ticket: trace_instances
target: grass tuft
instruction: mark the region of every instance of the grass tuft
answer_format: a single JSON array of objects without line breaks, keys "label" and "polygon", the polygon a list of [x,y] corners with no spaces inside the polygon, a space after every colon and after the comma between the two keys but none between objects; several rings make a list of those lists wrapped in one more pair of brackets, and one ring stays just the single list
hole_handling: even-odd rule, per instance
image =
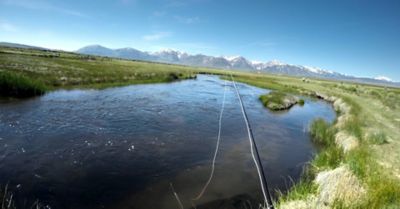
[{"label": "grass tuft", "polygon": [[29,97],[34,96],[41,95],[45,93],[47,88],[44,84],[38,81],[30,79],[24,76],[15,73],[7,72],[1,72],[0,70],[0,96],[11,97]]},{"label": "grass tuft", "polygon": [[350,134],[354,136],[359,140],[362,140],[363,138],[363,132],[361,126],[361,122],[359,118],[353,116],[348,119],[345,124],[345,130]]},{"label": "grass tuft", "polygon": [[330,124],[323,119],[321,118],[317,118],[311,123],[310,128],[310,133],[312,137],[312,141],[315,143],[322,145],[328,146],[333,144],[334,143],[334,139],[336,132],[335,128]]},{"label": "grass tuft", "polygon": [[273,91],[265,95],[261,95],[259,98],[263,105],[269,109],[275,111],[290,109],[292,106],[298,103],[299,99],[291,95],[289,95],[279,91]]},{"label": "grass tuft", "polygon": [[325,148],[324,149],[324,150],[317,154],[313,161],[312,160],[312,165],[319,169],[324,169],[329,168],[333,169],[338,167],[342,162],[343,157],[344,159],[344,154],[342,149],[338,147],[334,146],[330,146]]},{"label": "grass tuft", "polygon": [[380,145],[388,143],[387,139],[387,135],[384,132],[380,131],[379,132],[371,134],[368,138],[369,142],[373,144]]},{"label": "grass tuft", "polygon": [[299,105],[302,106],[306,103],[305,102],[304,99],[300,99],[298,102]]},{"label": "grass tuft", "polygon": [[306,199],[308,195],[317,193],[318,186],[312,181],[315,177],[315,171],[310,165],[306,165],[303,170],[303,172],[301,178],[298,182],[294,182],[292,179],[291,182],[290,189],[285,193],[278,191],[279,201],[278,200],[278,205],[289,201]]},{"label": "grass tuft", "polygon": [[322,150],[316,156],[312,162],[313,165],[318,168],[335,168],[339,166],[344,156],[343,150],[335,144],[335,136],[337,132],[336,128],[331,124],[320,118],[314,120],[311,124],[310,129],[310,133],[312,137],[312,141],[317,144],[322,145]]}]

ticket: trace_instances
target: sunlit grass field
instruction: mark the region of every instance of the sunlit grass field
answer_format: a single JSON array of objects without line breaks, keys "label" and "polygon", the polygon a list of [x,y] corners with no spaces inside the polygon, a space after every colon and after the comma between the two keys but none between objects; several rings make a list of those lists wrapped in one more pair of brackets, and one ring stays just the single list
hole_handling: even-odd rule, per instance
[{"label": "sunlit grass field", "polygon": [[14,48],[0,47],[0,70],[1,71],[28,77],[38,83],[42,83],[50,89],[55,88],[85,87],[98,88],[113,86],[132,84],[146,83],[167,82],[180,79],[191,78],[194,74],[193,68],[181,66],[142,62],[103,57],[75,54],[76,53],[28,49],[18,49]]}]

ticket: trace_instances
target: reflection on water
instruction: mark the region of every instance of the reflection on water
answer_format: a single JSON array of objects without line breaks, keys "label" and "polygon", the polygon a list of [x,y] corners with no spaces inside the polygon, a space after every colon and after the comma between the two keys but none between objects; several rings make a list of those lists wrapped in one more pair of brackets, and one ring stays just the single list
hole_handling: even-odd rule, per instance
[{"label": "reflection on water", "polygon": [[[159,208],[179,208],[170,186],[171,182],[186,209],[196,205],[200,208],[217,208],[224,205],[228,208],[257,208],[262,201],[258,178],[250,153],[250,148],[245,125],[232,84],[228,82],[225,109],[222,121],[221,144],[217,159],[214,177],[203,198],[197,201],[192,201],[207,180],[215,147],[218,130],[218,119],[223,96],[224,82],[215,77],[202,75],[196,79],[167,84],[138,85],[100,90],[86,90],[56,91],[41,97],[20,101],[0,101],[0,185],[9,184],[19,207],[28,207],[37,199],[53,208],[136,208],[140,209]],[[243,84],[238,85],[243,98],[261,155],[263,163],[271,189],[286,189],[289,176],[297,180],[305,162],[311,158],[315,150],[309,139],[307,128],[311,120],[317,117],[333,120],[335,114],[330,105],[322,101],[307,100],[303,107],[296,106],[284,114],[274,114],[265,109],[258,100],[258,95],[268,91]]]}]

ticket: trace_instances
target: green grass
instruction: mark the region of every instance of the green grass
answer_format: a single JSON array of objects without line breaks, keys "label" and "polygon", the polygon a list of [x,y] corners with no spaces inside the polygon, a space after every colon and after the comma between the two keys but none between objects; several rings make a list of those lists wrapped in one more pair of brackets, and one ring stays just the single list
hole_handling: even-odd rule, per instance
[{"label": "green grass", "polygon": [[342,161],[344,156],[343,150],[335,144],[335,136],[337,132],[336,128],[331,124],[320,118],[316,118],[311,124],[310,129],[310,133],[312,141],[317,144],[321,145],[321,151],[317,154],[312,162],[313,167],[319,169],[334,168],[338,167]]},{"label": "green grass", "polygon": [[271,110],[275,111],[288,109],[292,107],[294,105],[298,103],[298,99],[295,97],[291,95],[289,95],[279,91],[273,91],[265,95],[261,95],[259,98],[263,105]]},{"label": "green grass", "polygon": [[279,199],[278,206],[280,202],[284,203],[283,202],[295,200],[299,200],[307,198],[308,195],[313,194],[317,192],[317,185],[312,182],[302,179],[300,181],[295,183],[293,181],[293,184],[287,193],[279,193],[280,198]]},{"label": "green grass", "polygon": [[336,132],[336,131],[332,125],[321,118],[317,118],[311,123],[310,128],[310,133],[312,137],[312,141],[318,144],[326,146],[329,146],[334,144],[334,140]]},{"label": "green grass", "polygon": [[400,204],[400,182],[394,177],[387,172],[381,165],[377,164],[366,143],[358,149],[351,151],[346,157],[345,161],[350,167],[354,174],[362,180],[367,188],[368,194],[366,199],[359,208],[374,208],[378,209],[383,208],[397,208]]},{"label": "green grass", "polygon": [[287,95],[281,92],[276,91],[272,91],[274,92],[271,92],[265,95],[260,96],[260,100],[264,103],[270,103],[268,102],[277,103],[282,103],[282,101]]},{"label": "green grass", "polygon": [[[47,89],[68,88],[101,88],[133,84],[169,82],[185,79],[195,78],[196,72],[201,70],[197,68],[183,66],[166,64],[144,62],[85,55],[63,52],[26,49],[20,49],[4,47],[0,47],[0,68],[3,72],[7,73],[7,77],[3,76],[2,82],[8,88],[2,88],[1,95],[6,96],[10,96],[25,95],[25,93],[14,89],[27,89],[26,86],[31,84],[37,90],[44,85]],[[16,75],[11,77],[9,74]]]},{"label": "green grass", "polygon": [[388,143],[387,139],[387,135],[384,132],[380,131],[375,133],[374,133],[369,136],[368,139],[370,143],[378,145],[386,144]]},{"label": "green grass", "polygon": [[15,97],[27,97],[41,95],[45,93],[47,89],[45,85],[42,82],[30,79],[22,75],[16,73],[8,72],[4,72],[0,71],[0,96]]},{"label": "green grass", "polygon": [[304,99],[299,99],[298,105],[299,104],[301,106],[303,106],[305,103]]},{"label": "green grass", "polygon": [[[334,130],[333,125],[319,119],[312,123],[310,129],[313,141],[322,146],[319,152],[313,159],[309,170],[315,174],[320,170],[333,169],[343,164],[348,165],[353,174],[361,181],[367,191],[366,198],[356,205],[346,206],[339,200],[333,204],[331,208],[352,208],[356,209],[367,208],[377,209],[386,208],[400,208],[400,180],[392,174],[394,168],[400,169],[399,163],[400,159],[400,142],[400,111],[400,90],[395,88],[386,88],[377,86],[346,83],[339,84],[329,81],[310,79],[306,83],[297,78],[281,77],[269,75],[256,75],[252,77],[248,75],[237,75],[236,80],[261,87],[292,93],[298,93],[315,97],[317,92],[335,96],[340,98],[350,107],[349,118],[339,130]],[[300,180],[287,194],[280,197],[278,201],[279,204],[295,199],[306,199],[308,195],[315,193],[313,181]],[[360,146],[351,151],[346,153],[334,143],[335,135],[337,131],[343,131],[359,140]],[[375,133],[366,138],[366,132]],[[397,142],[391,143],[388,138]],[[370,147],[377,144],[381,146]],[[338,111],[338,115],[344,113]]]},{"label": "green grass", "polygon": [[308,164],[306,165],[305,165],[303,169],[303,173],[299,181],[295,182],[291,180],[288,191],[284,193],[280,191],[277,191],[278,197],[277,204],[277,208],[279,208],[279,205],[285,202],[295,200],[299,200],[306,199],[308,195],[316,193],[318,188],[316,184],[312,182],[315,177],[315,173],[316,173],[313,167]]}]

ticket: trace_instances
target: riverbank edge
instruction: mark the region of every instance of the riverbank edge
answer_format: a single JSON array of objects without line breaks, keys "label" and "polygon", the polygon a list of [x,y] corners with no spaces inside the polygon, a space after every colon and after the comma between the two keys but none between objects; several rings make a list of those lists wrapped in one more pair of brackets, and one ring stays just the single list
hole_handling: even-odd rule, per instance
[{"label": "riverbank edge", "polygon": [[[271,80],[270,81],[266,78],[264,82],[253,80],[247,76],[238,75],[234,80],[267,89],[276,90],[308,96],[324,100],[332,104],[337,113],[337,117],[332,126],[335,129],[334,138],[335,143],[332,149],[324,149],[315,156],[305,169],[300,181],[292,185],[288,192],[284,194],[279,192],[280,196],[275,202],[276,208],[285,209],[332,208],[349,208],[353,209],[370,208],[396,208],[400,203],[400,181],[382,166],[377,161],[373,155],[369,146],[365,139],[367,135],[363,132],[361,110],[359,105],[349,97],[344,95],[320,92],[306,89],[299,86],[290,86]],[[333,155],[329,151],[334,149],[333,156],[337,158],[333,166],[328,162],[317,162],[325,160],[324,157]]]},{"label": "riverbank edge", "polygon": [[[175,82],[190,79],[196,79],[197,75],[190,73],[176,73],[172,72],[167,75],[146,79],[138,80],[125,80],[110,82],[93,82],[78,84],[69,84],[56,86],[47,84],[39,79],[35,79],[17,72],[8,71],[4,71],[0,69],[0,87],[4,85],[9,88],[6,89],[13,89],[16,93],[11,94],[8,92],[4,92],[0,91],[0,98],[19,98],[21,99],[30,97],[39,96],[52,91],[61,90],[86,89],[94,89],[99,90],[109,88],[126,86],[131,85],[166,83]],[[29,90],[29,92],[22,94],[17,92],[25,92]]]}]

